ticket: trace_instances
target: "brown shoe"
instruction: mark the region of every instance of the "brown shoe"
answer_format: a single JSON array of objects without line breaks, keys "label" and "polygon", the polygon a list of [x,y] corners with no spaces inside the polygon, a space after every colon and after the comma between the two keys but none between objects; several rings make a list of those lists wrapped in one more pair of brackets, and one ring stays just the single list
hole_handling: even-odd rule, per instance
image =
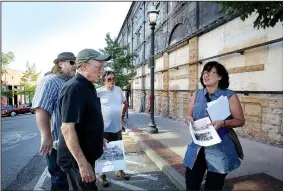
[{"label": "brown shoe", "polygon": [[115,174],[116,177],[126,180],[129,180],[129,176],[128,175],[123,172],[125,171],[120,170],[118,171],[116,171]]},{"label": "brown shoe", "polygon": [[109,183],[107,179],[106,180],[106,175],[104,174],[100,176],[101,177],[97,179],[99,179],[100,186],[103,187],[108,187],[109,185]]}]

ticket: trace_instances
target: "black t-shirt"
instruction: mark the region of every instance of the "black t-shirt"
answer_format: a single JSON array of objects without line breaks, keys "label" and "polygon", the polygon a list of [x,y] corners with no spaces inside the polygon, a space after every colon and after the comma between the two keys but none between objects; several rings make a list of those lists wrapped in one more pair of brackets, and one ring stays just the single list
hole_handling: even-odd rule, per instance
[{"label": "black t-shirt", "polygon": [[[62,123],[75,123],[75,127],[78,137],[80,146],[88,162],[92,165],[94,165],[96,160],[102,155],[103,151],[103,136],[104,128],[103,117],[102,117],[100,100],[97,96],[96,91],[93,84],[89,81],[83,76],[78,73],[76,76],[66,82],[61,92],[59,100],[59,106],[60,112],[62,119]],[[57,161],[60,166],[67,169],[70,165],[70,163],[75,161],[66,144],[63,136],[61,132],[59,139],[59,146],[57,156]]]}]

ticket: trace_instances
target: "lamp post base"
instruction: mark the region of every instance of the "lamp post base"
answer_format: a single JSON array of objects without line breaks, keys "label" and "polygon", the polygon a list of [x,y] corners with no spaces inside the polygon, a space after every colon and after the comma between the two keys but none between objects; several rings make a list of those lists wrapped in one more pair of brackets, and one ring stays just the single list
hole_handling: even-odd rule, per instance
[{"label": "lamp post base", "polygon": [[148,131],[150,134],[154,134],[158,133],[158,129],[156,127],[155,123],[151,121],[150,121],[148,125]]}]

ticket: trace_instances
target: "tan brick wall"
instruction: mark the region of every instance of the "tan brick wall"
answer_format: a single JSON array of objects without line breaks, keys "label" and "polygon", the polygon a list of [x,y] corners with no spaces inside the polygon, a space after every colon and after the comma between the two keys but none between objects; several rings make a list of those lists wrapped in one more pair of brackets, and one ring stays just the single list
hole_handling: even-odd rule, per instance
[{"label": "tan brick wall", "polygon": [[163,101],[162,96],[162,92],[160,91],[156,91],[154,92],[155,94],[155,106],[154,111],[155,115],[161,115],[162,111],[161,107],[162,108]]},{"label": "tan brick wall", "polygon": [[[156,60],[157,66],[157,70],[166,69],[173,66],[176,66],[241,48],[275,39],[282,36],[283,27],[279,24],[272,28],[267,29],[253,30],[252,27],[254,17],[253,16],[243,22],[238,18],[214,30],[200,36],[190,39],[187,44],[173,51],[166,52]],[[265,91],[282,91],[282,42],[275,44],[247,51],[243,55],[235,54],[214,59],[220,61],[228,70],[230,74],[230,88],[234,90]],[[247,96],[238,93],[246,120],[245,126],[241,128],[235,128],[239,135],[248,135],[259,140],[273,144],[283,145],[283,126],[282,122],[283,114],[283,101],[282,95],[267,95],[251,94]],[[192,94],[184,91],[168,91],[171,90],[195,90],[201,88],[199,80],[200,73],[205,63],[201,65],[197,64],[180,67],[178,70],[172,69],[162,72],[162,77],[157,74],[155,79],[162,80],[162,84],[156,84],[157,89],[163,89],[163,91],[155,91],[155,114],[178,120],[183,119],[187,114],[188,103],[190,102]],[[139,109],[142,92],[136,92],[134,98],[137,103],[133,105]],[[150,75],[143,79],[144,83],[143,88],[150,89]],[[146,64],[143,69],[143,75],[150,74]],[[268,78],[262,80],[262,76],[268,76]],[[149,95],[149,90],[146,95]]]},{"label": "tan brick wall", "polygon": [[[245,51],[243,55],[239,54],[233,54],[212,59],[213,60],[218,61],[224,65],[229,72],[230,76],[230,88],[236,90],[263,91],[283,91],[283,77],[282,73],[283,67],[283,58],[282,54],[283,50],[283,42],[276,43]],[[253,23],[257,16],[254,13],[243,22],[239,17],[213,30],[198,37],[198,51],[199,59],[202,59],[247,47],[273,40],[280,38],[282,38],[283,30],[282,22],[277,23],[274,27],[263,29],[259,29],[255,30],[253,27]],[[207,60],[204,64],[200,65],[198,70],[200,75],[200,73],[205,63],[212,60]],[[262,80],[262,76],[269,76],[263,80]]]},{"label": "tan brick wall", "polygon": [[171,91],[169,94],[169,116],[171,119],[178,120],[182,120],[186,117],[188,110],[188,104],[191,99],[192,95],[192,93]]},{"label": "tan brick wall", "polygon": [[257,139],[268,143],[282,145],[283,143],[282,123],[283,111],[283,100],[282,96],[278,95],[250,95],[248,96],[238,95],[240,99],[243,109],[246,121],[245,127],[240,128],[236,128],[236,131],[241,135],[249,135]]},{"label": "tan brick wall", "polygon": [[[159,92],[160,98],[160,105],[159,112],[161,116],[166,117],[168,116],[169,109],[169,102],[168,91],[167,93],[169,86],[169,78],[168,71],[166,71],[162,73],[163,81],[163,91]],[[163,67],[164,69],[168,69],[169,67],[169,56],[167,52],[163,53]]]}]

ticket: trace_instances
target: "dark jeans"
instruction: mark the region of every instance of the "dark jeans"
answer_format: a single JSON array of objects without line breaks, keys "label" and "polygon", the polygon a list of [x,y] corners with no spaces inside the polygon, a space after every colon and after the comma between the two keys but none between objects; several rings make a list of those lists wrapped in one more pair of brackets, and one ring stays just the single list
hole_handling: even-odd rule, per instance
[{"label": "dark jeans", "polygon": [[96,185],[96,181],[95,181],[91,183],[87,183],[82,181],[79,169],[77,164],[74,160],[68,168],[69,169],[64,169],[65,173],[66,172],[69,185],[71,191],[72,190],[76,191],[79,190],[98,190],[97,186]]},{"label": "dark jeans", "polygon": [[48,170],[51,176],[51,190],[68,190],[69,188],[67,178],[67,176],[61,169],[57,164],[57,150],[55,149],[53,149],[51,155],[48,155],[46,158],[47,162]]},{"label": "dark jeans", "polygon": [[123,140],[122,139],[122,131],[119,131],[115,133],[105,132],[104,133],[104,138],[108,140],[108,142],[115,141]]},{"label": "dark jeans", "polygon": [[[199,152],[198,156],[193,167],[193,169],[191,169],[187,167],[186,170],[186,189],[187,191],[192,190],[199,190],[203,179],[204,174],[207,169],[207,166],[205,158],[204,148],[201,148]],[[207,174],[205,186],[205,190],[222,190],[222,189],[224,185],[224,181],[227,175],[228,174],[222,174],[208,171]]]}]

